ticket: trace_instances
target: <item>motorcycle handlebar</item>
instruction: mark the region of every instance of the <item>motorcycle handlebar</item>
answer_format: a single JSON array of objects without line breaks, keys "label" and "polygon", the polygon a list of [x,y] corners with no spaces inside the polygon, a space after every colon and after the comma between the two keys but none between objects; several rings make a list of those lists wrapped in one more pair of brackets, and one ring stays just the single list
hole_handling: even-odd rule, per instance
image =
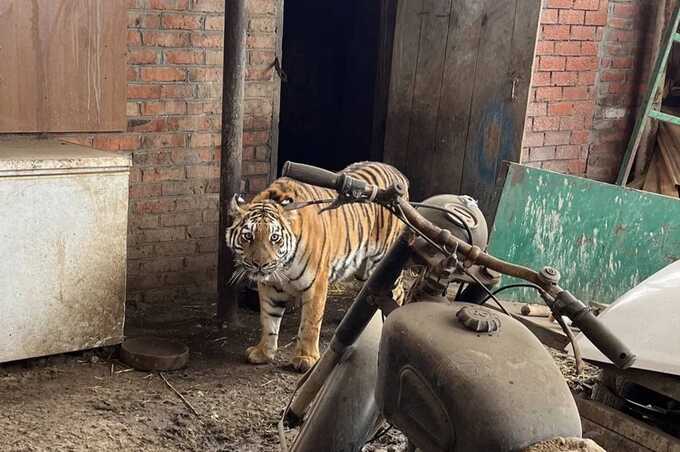
[{"label": "motorcycle handlebar", "polygon": [[342,189],[342,180],[341,175],[330,171],[309,165],[286,161],[282,169],[282,176],[291,178],[298,181],[312,185],[332,189],[338,190]]},{"label": "motorcycle handlebar", "polygon": [[610,329],[597,318],[588,307],[569,292],[567,291],[562,291],[557,296],[555,300],[560,307],[560,312],[570,318],[572,321],[591,342],[609,359],[617,366],[622,369],[626,369],[632,365],[636,357],[626,345],[612,333]]},{"label": "motorcycle handlebar", "polygon": [[[635,355],[580,301],[567,291],[562,290],[555,284],[545,284],[536,271],[529,268],[503,261],[484,252],[476,246],[472,246],[433,224],[419,214],[415,208],[399,196],[397,201],[405,217],[420,231],[429,238],[449,249],[456,249],[473,262],[504,274],[523,279],[540,286],[562,306],[564,315],[568,316],[577,327],[591,340],[593,344],[615,364],[621,368],[629,367],[635,361]],[[335,190],[346,195],[352,189],[359,189],[365,192],[376,190],[382,194],[391,193],[400,194],[398,190],[381,190],[351,176],[331,172],[317,167],[286,161],[281,175],[309,184]]]}]

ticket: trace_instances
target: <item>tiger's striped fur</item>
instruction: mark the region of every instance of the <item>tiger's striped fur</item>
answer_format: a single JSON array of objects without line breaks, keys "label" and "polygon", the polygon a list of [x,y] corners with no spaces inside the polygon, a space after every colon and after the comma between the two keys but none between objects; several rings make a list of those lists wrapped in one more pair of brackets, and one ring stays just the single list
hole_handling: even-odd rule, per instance
[{"label": "tiger's striped fur", "polygon": [[[241,207],[234,199],[231,206],[232,225],[227,231],[225,240],[234,253],[236,266],[235,280],[245,277],[257,282],[260,304],[261,338],[258,344],[247,349],[247,359],[253,363],[263,363],[271,360],[276,353],[280,323],[288,302],[297,301],[302,307],[296,352],[292,363],[297,370],[305,371],[319,359],[319,336],[329,284],[344,279],[353,274],[363,281],[401,233],[402,226],[398,219],[381,206],[366,203],[345,205],[339,208],[320,213],[324,205],[312,205],[296,210],[284,210],[287,203],[334,198],[337,194],[331,190],[300,183],[287,178],[279,178],[247,204]],[[361,162],[348,166],[343,172],[384,188],[398,181],[408,186],[406,178],[396,169],[386,164],[371,162]],[[395,291],[397,297],[403,298],[403,291],[399,286]]]}]

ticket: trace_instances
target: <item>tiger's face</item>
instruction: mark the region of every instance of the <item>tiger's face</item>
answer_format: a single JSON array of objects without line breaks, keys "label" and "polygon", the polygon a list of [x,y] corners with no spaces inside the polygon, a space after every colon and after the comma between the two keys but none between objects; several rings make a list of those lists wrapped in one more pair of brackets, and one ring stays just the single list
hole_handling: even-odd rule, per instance
[{"label": "tiger's face", "polygon": [[230,211],[233,219],[232,224],[226,231],[226,243],[233,251],[236,268],[231,282],[235,282],[245,277],[255,281],[281,281],[283,277],[282,271],[294,257],[297,240],[292,228],[291,220],[292,214],[284,210],[283,205],[272,200],[265,200],[261,202],[252,202],[244,206],[240,205],[239,200],[234,198]]}]

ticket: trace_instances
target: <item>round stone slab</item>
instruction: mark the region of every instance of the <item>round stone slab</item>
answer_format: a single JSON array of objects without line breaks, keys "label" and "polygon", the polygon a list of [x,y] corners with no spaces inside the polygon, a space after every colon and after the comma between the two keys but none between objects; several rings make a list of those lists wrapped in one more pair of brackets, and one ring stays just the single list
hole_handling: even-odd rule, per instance
[{"label": "round stone slab", "polygon": [[189,356],[189,350],[187,346],[181,343],[172,340],[153,337],[139,337],[135,338],[126,339],[121,346],[120,359],[126,364],[138,370],[151,371],[160,371],[175,370],[186,366]]}]

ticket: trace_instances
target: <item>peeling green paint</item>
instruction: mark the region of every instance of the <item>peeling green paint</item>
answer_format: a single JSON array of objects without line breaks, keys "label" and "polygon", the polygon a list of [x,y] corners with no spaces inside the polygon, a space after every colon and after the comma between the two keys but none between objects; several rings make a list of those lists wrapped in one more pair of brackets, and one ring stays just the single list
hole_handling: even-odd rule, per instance
[{"label": "peeling green paint", "polygon": [[[538,269],[546,264],[557,268],[562,274],[561,285],[583,300],[608,304],[646,278],[680,257],[680,200],[664,196],[510,163],[490,239],[490,252],[498,257]],[[516,289],[504,293],[504,298],[519,301],[539,301],[533,290]],[[505,277],[503,284],[514,281]]]}]

